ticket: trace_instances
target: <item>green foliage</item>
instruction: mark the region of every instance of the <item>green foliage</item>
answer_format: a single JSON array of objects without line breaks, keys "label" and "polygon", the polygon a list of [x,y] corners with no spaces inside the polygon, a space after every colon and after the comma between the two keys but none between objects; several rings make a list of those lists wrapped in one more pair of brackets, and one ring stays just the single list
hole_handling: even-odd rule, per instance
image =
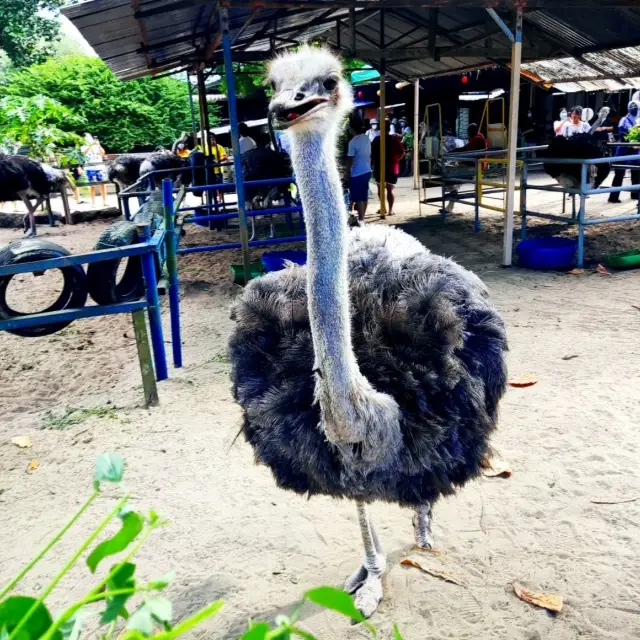
[{"label": "green foliage", "polygon": [[41,429],[62,430],[68,427],[80,424],[91,417],[118,420],[119,416],[113,406],[83,407],[79,407],[67,406],[59,415],[50,410],[46,411],[43,415]]},{"label": "green foliage", "polygon": [[[129,495],[122,498],[111,512],[105,517],[40,594],[38,598],[12,593],[17,584],[51,549],[99,496],[102,482],[120,483],[124,472],[124,463],[119,454],[105,453],[98,459],[94,472],[94,492],[64,527],[6,587],[0,590],[0,640],[81,640],[85,623],[90,618],[97,619],[100,628],[92,630],[92,636],[104,640],[172,640],[184,635],[209,618],[218,614],[223,605],[222,600],[215,601],[188,618],[174,625],[172,602],[160,593],[172,582],[173,573],[151,581],[144,581],[136,574],[137,566],[131,561],[153,531],[164,524],[156,512],[152,510],[147,517],[128,508]],[[294,638],[317,640],[314,635],[298,627],[297,622],[303,603],[308,601],[360,623],[376,638],[376,631],[356,609],[352,597],[334,587],[320,587],[306,592],[292,616],[277,616],[274,626],[264,622],[251,623],[240,640],[290,640]],[[67,608],[54,620],[44,601],[52,590],[71,569],[82,555],[117,516],[123,522],[119,532],[95,546],[86,562],[93,573],[102,559],[120,553],[124,555],[91,590]],[[398,629],[394,626],[394,640],[403,640]]]},{"label": "green foliage", "polygon": [[[169,146],[183,131],[192,129],[187,84],[183,81],[168,77],[156,80],[146,78],[125,82],[118,79],[102,60],[82,55],[73,55],[66,57],[51,59],[43,63],[9,73],[5,86],[0,88],[0,93],[10,96],[29,97],[42,94],[49,96],[68,108],[81,119],[73,130],[80,135],[87,131],[98,138],[107,151],[120,153],[160,145]],[[212,124],[218,122],[214,111],[211,115]]]},{"label": "green foliage", "polygon": [[15,66],[24,66],[41,62],[51,54],[59,33],[58,8],[65,4],[65,0],[0,0],[0,47]]},{"label": "green foliage", "polygon": [[82,140],[73,130],[84,126],[84,119],[75,115],[73,111],[54,99],[38,94],[29,97],[17,96],[7,96],[0,99],[0,129],[2,137],[0,143],[7,148],[17,142],[29,146],[31,155],[44,159],[51,159],[57,146],[79,144]]},{"label": "green foliage", "polygon": [[[239,97],[246,97],[254,93],[258,89],[263,86],[266,69],[264,62],[254,62],[250,63],[243,63],[238,65],[234,65],[236,95]],[[219,74],[223,77],[220,83],[220,89],[221,93],[228,94],[227,84],[223,65],[215,70]]]},{"label": "green foliage", "polygon": [[640,142],[640,125],[634,125],[636,126],[632,127],[626,137],[626,141],[631,142]]}]

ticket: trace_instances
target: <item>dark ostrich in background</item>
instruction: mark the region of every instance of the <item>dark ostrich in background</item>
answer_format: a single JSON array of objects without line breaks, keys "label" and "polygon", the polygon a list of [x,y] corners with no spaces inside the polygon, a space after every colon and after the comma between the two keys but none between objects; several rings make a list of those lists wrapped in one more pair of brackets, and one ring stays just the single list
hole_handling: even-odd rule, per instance
[{"label": "dark ostrich in background", "polygon": [[108,170],[108,179],[112,182],[116,183],[121,190],[133,185],[140,177],[140,169],[143,159],[142,157],[124,154],[117,157],[110,164]]},{"label": "dark ostrich in background", "polygon": [[[576,134],[571,137],[557,136],[552,140],[544,154],[545,158],[556,159],[591,159],[609,157],[611,153],[606,143],[598,140],[592,135],[602,124],[606,119],[610,111],[609,107],[603,107],[598,114],[598,118],[587,133]],[[577,164],[545,163],[544,168],[545,172],[565,188],[579,189],[581,181],[581,165]],[[590,166],[587,178],[589,184],[596,188],[602,184],[609,174],[611,167],[610,163],[605,163]]]},{"label": "dark ostrich in background", "polygon": [[[25,156],[8,155],[0,154],[0,202],[7,202],[22,200],[28,211],[24,218],[25,233],[27,237],[34,237],[36,233],[35,212],[51,193],[59,189],[58,179],[52,172],[48,172],[37,162]],[[36,200],[35,204],[30,203],[32,198]]]},{"label": "dark ostrich in background", "polygon": [[[291,163],[286,153],[278,149],[272,149],[269,135],[259,136],[258,146],[242,154],[243,179],[247,181],[286,178],[292,175]],[[254,209],[271,208],[274,201],[285,200],[285,205],[289,206],[291,197],[289,189],[290,184],[282,184],[262,187],[258,186],[245,186],[245,195],[248,208]]]},{"label": "dark ostrich in background", "polygon": [[306,217],[308,266],[288,268],[251,281],[234,307],[235,329],[230,339],[233,390],[244,414],[243,432],[260,462],[269,466],[279,486],[308,496],[322,494],[356,500],[365,553],[364,564],[346,581],[345,590],[355,595],[356,607],[368,618],[382,599],[381,577],[387,563],[366,508],[378,499],[414,509],[415,540],[422,547],[431,547],[431,506],[440,496],[450,495],[480,472],[481,459],[490,451],[489,438],[496,425],[499,401],[506,388],[506,336],[503,322],[489,301],[486,288],[476,276],[450,260],[432,254],[414,238],[392,227],[370,225],[349,231],[336,157],[338,126],[352,106],[351,88],[343,79],[340,61],[326,50],[303,47],[272,62],[269,75],[276,89],[269,110],[279,127],[289,129],[293,164]]}]

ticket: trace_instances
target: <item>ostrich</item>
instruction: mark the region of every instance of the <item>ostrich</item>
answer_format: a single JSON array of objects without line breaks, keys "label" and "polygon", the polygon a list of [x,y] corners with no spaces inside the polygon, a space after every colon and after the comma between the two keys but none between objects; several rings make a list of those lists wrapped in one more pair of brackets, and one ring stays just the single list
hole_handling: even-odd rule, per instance
[{"label": "ostrich", "polygon": [[480,279],[451,260],[433,255],[413,237],[388,226],[369,225],[349,231],[336,157],[338,126],[352,106],[352,90],[343,78],[341,62],[329,51],[306,46],[273,60],[268,71],[275,90],[269,109],[278,127],[289,129],[293,164],[306,217],[308,256],[306,267],[292,266],[250,282],[231,311],[236,323],[229,344],[234,395],[243,410],[243,431],[259,462],[269,466],[279,487],[310,496],[320,494],[355,500],[365,553],[363,565],[346,581],[345,590],[355,596],[355,604],[364,617],[372,616],[382,598],[382,575],[387,563],[368,512],[368,504],[379,499],[415,509],[415,539],[420,547],[431,548],[431,509],[434,502],[478,475],[482,458],[489,452],[489,437],[496,426],[498,403],[506,388],[506,331]]},{"label": "ostrich", "polygon": [[[580,133],[568,138],[561,136],[556,136],[549,145],[545,153],[545,157],[556,159],[564,158],[571,159],[592,159],[610,156],[611,152],[605,143],[594,138],[592,134],[601,126],[606,119],[610,111],[609,107],[603,107],[599,112],[597,120],[591,127],[588,133]],[[544,171],[562,186],[566,188],[579,189],[581,182],[581,164],[572,164],[544,163]],[[609,163],[589,165],[589,183],[595,188],[599,187],[607,177],[612,167]]]},{"label": "ostrich", "polygon": [[[35,212],[46,199],[49,194],[57,190],[58,186],[55,176],[47,173],[39,163],[25,156],[9,155],[0,154],[0,202],[8,202],[18,200],[22,200],[28,211],[24,218],[25,235],[29,238],[36,236]],[[31,197],[37,199],[34,206],[31,202]]]},{"label": "ostrich", "polygon": [[120,155],[113,160],[108,169],[108,179],[117,185],[122,190],[134,184],[140,178],[140,168],[143,161],[143,157],[130,155]]},{"label": "ostrich", "polygon": [[[243,177],[245,181],[285,178],[291,176],[291,166],[287,155],[280,150],[271,148],[269,136],[260,137],[258,146],[246,152],[242,156]],[[247,203],[251,209],[270,208],[275,200],[283,199],[288,203],[290,199],[289,184],[280,184],[272,187],[245,187],[245,194]]]}]

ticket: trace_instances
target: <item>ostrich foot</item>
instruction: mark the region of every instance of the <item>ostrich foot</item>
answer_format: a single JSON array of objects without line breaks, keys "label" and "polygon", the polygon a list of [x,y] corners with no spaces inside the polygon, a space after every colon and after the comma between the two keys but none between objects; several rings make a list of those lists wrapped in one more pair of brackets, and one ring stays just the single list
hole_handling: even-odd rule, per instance
[{"label": "ostrich foot", "polygon": [[24,238],[26,239],[30,239],[36,237],[36,230],[34,229],[29,229],[24,231]]},{"label": "ostrich foot", "polygon": [[383,555],[376,559],[379,566],[375,570],[369,569],[363,565],[351,576],[345,582],[344,590],[348,593],[354,596],[354,601],[356,608],[365,618],[369,618],[376,610],[383,597],[382,580],[382,574],[386,563]]},{"label": "ostrich foot", "polygon": [[435,544],[431,529],[431,506],[429,503],[418,508],[413,518],[413,522],[416,545],[420,548],[430,550],[434,548]]}]

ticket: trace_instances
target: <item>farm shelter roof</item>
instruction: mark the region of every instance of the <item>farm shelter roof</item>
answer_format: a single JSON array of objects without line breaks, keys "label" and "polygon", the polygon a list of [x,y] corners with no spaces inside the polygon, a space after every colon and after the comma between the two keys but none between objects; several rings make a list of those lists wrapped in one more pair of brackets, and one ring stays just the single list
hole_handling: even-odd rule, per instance
[{"label": "farm shelter roof", "polygon": [[159,74],[191,67],[195,63],[221,60],[219,5],[228,7],[234,61],[260,60],[270,56],[272,51],[307,39],[322,39],[339,49],[379,67],[384,56],[387,73],[400,80],[444,75],[509,62],[512,44],[486,9],[493,7],[508,26],[514,23],[517,4],[525,6],[523,33],[523,64],[528,76],[564,89],[620,88],[637,84],[640,77],[640,8],[637,0],[384,0],[110,0],[88,0],[62,9],[100,56],[123,79]]}]

